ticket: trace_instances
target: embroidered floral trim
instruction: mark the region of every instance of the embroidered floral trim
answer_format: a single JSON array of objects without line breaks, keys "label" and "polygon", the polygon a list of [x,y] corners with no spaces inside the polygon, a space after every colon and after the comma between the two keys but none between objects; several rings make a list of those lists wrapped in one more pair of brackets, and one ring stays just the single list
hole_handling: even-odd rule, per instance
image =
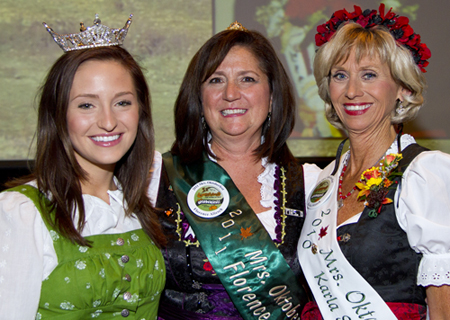
[{"label": "embroidered floral trim", "polygon": [[[274,176],[275,176],[274,186],[275,194],[274,192],[275,199],[274,203],[276,226],[275,228],[276,238],[274,242],[277,247],[284,243],[284,238],[286,234],[285,229],[286,225],[285,221],[286,217],[286,193],[287,195],[285,182],[286,178],[285,174],[286,170],[282,167],[276,166],[275,172]],[[279,202],[281,198],[281,203]]]},{"label": "embroidered floral trim", "polygon": [[386,155],[378,167],[373,167],[363,172],[361,176],[361,182],[357,182],[356,186],[360,191],[358,194],[358,201],[365,201],[365,206],[372,209],[369,212],[369,217],[376,218],[381,211],[382,206],[393,202],[393,200],[386,197],[389,190],[396,187],[392,185],[397,183],[397,181],[393,181],[395,177],[401,176],[403,174],[396,170],[399,162],[402,158],[401,154],[394,153]]},{"label": "embroidered floral trim", "polygon": [[422,43],[420,35],[415,33],[409,23],[409,19],[404,16],[400,16],[392,11],[392,7],[385,15],[385,6],[382,2],[379,7],[379,13],[375,10],[368,9],[364,11],[358,6],[354,6],[355,12],[349,12],[344,9],[336,11],[327,22],[317,27],[317,33],[315,36],[316,45],[319,47],[330,40],[332,36],[343,22],[351,20],[355,22],[367,29],[377,25],[381,25],[387,28],[398,43],[410,50],[415,62],[424,73],[426,72],[425,68],[429,63],[427,60],[431,57],[431,53],[426,44]]},{"label": "embroidered floral trim", "polygon": [[201,246],[200,245],[200,244],[192,230],[191,226],[190,226],[186,217],[183,212],[182,212],[179,204],[177,202],[177,209],[176,213],[178,218],[174,221],[177,223],[177,227],[176,231],[178,235],[179,239],[179,241],[182,241],[187,245],[185,246],[194,245],[197,247]]}]

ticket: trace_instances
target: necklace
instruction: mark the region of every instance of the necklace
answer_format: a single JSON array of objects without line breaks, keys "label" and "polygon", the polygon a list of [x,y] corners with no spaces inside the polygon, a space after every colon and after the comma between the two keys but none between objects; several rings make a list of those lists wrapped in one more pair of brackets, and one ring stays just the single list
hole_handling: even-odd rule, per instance
[{"label": "necklace", "polygon": [[[339,196],[338,203],[338,209],[342,208],[344,204],[343,201],[348,197],[357,189],[356,185],[345,195],[342,194],[342,187],[343,177],[348,166],[347,162],[347,158],[346,160],[339,178],[338,191],[338,198]],[[361,179],[359,179],[358,182],[361,182]]]},{"label": "necklace", "polygon": [[[343,164],[344,164],[342,171],[339,177],[338,192],[338,210],[342,208],[344,205],[344,200],[352,194],[357,188],[356,183],[355,186],[345,195],[342,194],[342,184],[344,175],[346,170],[348,166],[348,161],[350,157],[350,153],[349,152],[345,159]],[[385,157],[384,153],[379,160],[375,162],[375,166],[376,165]],[[362,182],[361,177],[357,182],[357,183],[361,183]]]}]

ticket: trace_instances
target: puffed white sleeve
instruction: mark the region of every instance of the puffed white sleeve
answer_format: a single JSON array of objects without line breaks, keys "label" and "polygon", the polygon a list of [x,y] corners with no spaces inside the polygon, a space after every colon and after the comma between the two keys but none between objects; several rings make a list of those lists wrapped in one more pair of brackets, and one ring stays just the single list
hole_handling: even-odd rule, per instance
[{"label": "puffed white sleeve", "polygon": [[445,284],[450,285],[450,155],[437,151],[430,151],[419,154],[411,163],[403,174],[401,187],[397,190],[394,204],[396,209],[397,218],[401,227],[407,234],[410,246],[417,252],[423,254],[419,267],[417,278],[417,284],[423,286],[439,286]]},{"label": "puffed white sleeve", "polygon": [[150,173],[150,177],[149,184],[147,192],[147,194],[150,199],[152,205],[155,206],[158,194],[160,180],[162,163],[162,154],[157,151],[155,151],[152,166]]},{"label": "puffed white sleeve", "polygon": [[35,319],[39,301],[43,274],[43,247],[44,239],[43,235],[46,228],[37,209],[29,198],[17,192],[2,192],[0,196],[0,308],[0,317],[10,319]]}]

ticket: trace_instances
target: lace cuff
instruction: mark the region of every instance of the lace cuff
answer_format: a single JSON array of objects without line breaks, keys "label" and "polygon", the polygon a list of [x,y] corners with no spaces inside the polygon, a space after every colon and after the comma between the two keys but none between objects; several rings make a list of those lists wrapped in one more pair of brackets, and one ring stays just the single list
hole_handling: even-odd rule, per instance
[{"label": "lace cuff", "polygon": [[450,285],[450,252],[445,254],[424,254],[419,266],[418,274],[417,279],[417,284],[425,287],[430,285],[437,286],[446,285]]}]

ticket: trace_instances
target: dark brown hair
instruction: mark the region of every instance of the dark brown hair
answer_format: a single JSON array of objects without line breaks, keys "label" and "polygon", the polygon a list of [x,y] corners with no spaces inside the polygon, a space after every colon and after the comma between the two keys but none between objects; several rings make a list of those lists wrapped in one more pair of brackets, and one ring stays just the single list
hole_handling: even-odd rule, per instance
[{"label": "dark brown hair", "polygon": [[[162,232],[155,212],[147,196],[148,178],[154,154],[154,133],[151,114],[151,100],[149,90],[143,73],[139,65],[127,51],[120,47],[102,47],[68,52],[62,55],[51,68],[41,89],[38,116],[37,139],[37,146],[33,176],[37,181],[38,189],[45,194],[51,193],[51,204],[55,214],[54,221],[50,216],[50,212],[45,212],[45,217],[61,234],[74,242],[84,246],[89,245],[88,241],[81,236],[81,232],[85,224],[85,212],[80,181],[87,180],[87,174],[80,166],[75,158],[74,151],[68,132],[66,116],[69,102],[69,96],[75,74],[80,65],[88,60],[113,61],[120,63],[131,75],[135,87],[140,108],[138,130],[135,142],[130,149],[116,165],[114,174],[120,183],[127,206],[125,210],[128,217],[133,213],[137,216],[143,228],[156,244],[161,245],[165,244],[165,238]],[[77,207],[80,217],[75,227],[73,219]]]},{"label": "dark brown hair", "polygon": [[258,32],[252,31],[225,30],[211,37],[199,50],[192,59],[185,74],[175,105],[175,128],[176,140],[171,150],[172,153],[180,156],[182,162],[188,163],[200,160],[205,147],[210,155],[214,157],[207,145],[208,130],[204,128],[201,117],[202,113],[201,86],[215,71],[225,58],[232,47],[239,46],[249,49],[259,62],[259,66],[268,78],[272,99],[271,123],[269,127],[267,119],[263,126],[264,142],[254,152],[258,158],[268,157],[269,162],[285,164],[293,160],[293,156],[287,146],[286,141],[293,129],[295,120],[295,100],[291,83],[270,42]]}]

